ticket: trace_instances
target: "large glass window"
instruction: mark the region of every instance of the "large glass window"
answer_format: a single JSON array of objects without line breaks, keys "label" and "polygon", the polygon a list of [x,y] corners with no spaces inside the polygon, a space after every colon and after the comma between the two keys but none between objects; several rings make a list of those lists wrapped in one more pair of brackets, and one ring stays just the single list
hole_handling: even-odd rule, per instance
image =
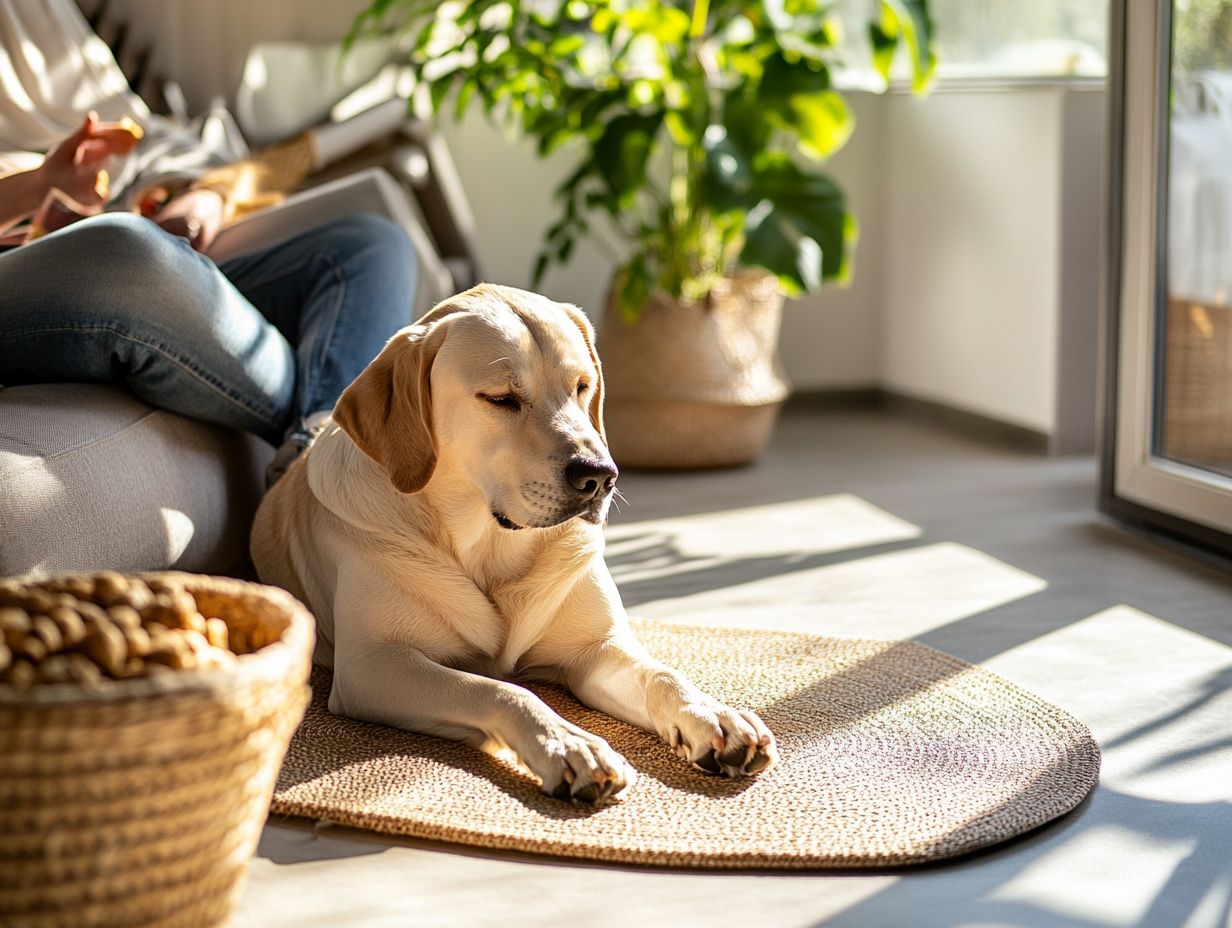
[{"label": "large glass window", "polygon": [[[930,0],[929,7],[936,26],[934,39],[939,61],[937,76],[942,79],[1104,78],[1108,68],[1108,0]],[[869,13],[881,0],[839,0],[838,11],[846,29],[863,29]],[[867,58],[850,62],[856,71],[871,71]],[[905,60],[899,59],[895,71],[904,78],[910,73]],[[848,76],[858,82],[859,73]]]},{"label": "large glass window", "polygon": [[1166,278],[1157,321],[1162,372],[1157,381],[1159,407],[1155,419],[1154,452],[1169,459],[1232,476],[1232,155],[1232,0],[1191,0],[1175,3],[1172,13],[1170,91],[1168,95],[1168,168],[1166,194]]},{"label": "large glass window", "polygon": [[1101,77],[1106,75],[1108,0],[931,0],[930,7],[936,25],[940,77]]},{"label": "large glass window", "polygon": [[1107,382],[1101,500],[1104,510],[1131,523],[1167,532],[1225,554],[1232,554],[1232,158],[1232,44],[1225,29],[1232,24],[1232,0],[1136,0],[1113,7],[1110,196],[1105,367]]}]

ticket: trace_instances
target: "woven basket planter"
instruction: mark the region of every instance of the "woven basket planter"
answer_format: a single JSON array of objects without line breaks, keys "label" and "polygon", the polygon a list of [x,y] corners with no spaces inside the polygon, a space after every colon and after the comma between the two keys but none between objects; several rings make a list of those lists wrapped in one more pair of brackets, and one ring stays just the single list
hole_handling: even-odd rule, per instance
[{"label": "woven basket planter", "polygon": [[1168,457],[1203,466],[1232,470],[1232,306],[1174,298],[1168,302],[1166,329],[1163,450]]},{"label": "woven basket planter", "polygon": [[686,305],[654,293],[637,322],[630,323],[621,316],[614,298],[609,298],[599,337],[606,389],[605,427],[614,459],[620,467],[655,469],[685,469],[731,466],[748,463],[760,456],[770,438],[782,403],[790,392],[777,352],[784,298],[773,276],[747,270],[720,283],[707,301]]},{"label": "woven basket planter", "polygon": [[286,747],[307,703],[314,623],[304,607],[283,591],[238,581],[180,574],[150,574],[179,582],[194,595],[202,612],[222,617],[235,636],[265,646],[238,659],[231,670],[186,670],[143,679],[111,681],[90,690],[73,684],[41,685],[22,691],[0,685],[0,924],[39,928],[93,928],[97,926],[214,926],[226,923],[267,814],[272,790]]}]

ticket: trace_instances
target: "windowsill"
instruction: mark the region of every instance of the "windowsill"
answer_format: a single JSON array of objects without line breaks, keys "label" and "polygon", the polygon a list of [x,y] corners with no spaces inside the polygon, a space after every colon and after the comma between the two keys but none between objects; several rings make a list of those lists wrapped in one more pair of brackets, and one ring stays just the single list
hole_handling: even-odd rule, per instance
[{"label": "windowsill", "polygon": [[[1081,92],[1106,90],[1108,80],[1104,77],[1075,76],[1001,77],[991,76],[987,77],[942,77],[935,79],[927,94],[1010,93],[1044,90],[1059,90]],[[880,95],[909,95],[913,93],[910,80],[894,80],[884,90],[867,82],[856,81],[849,83],[836,81],[835,86],[844,93],[856,94],[865,93]]]}]

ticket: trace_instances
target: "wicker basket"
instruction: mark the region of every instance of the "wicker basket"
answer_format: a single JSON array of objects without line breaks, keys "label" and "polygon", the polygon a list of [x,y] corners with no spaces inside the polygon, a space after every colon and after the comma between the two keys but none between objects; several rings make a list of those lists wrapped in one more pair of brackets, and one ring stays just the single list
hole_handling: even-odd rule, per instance
[{"label": "wicker basket", "polygon": [[620,467],[667,469],[718,467],[748,463],[760,455],[770,438],[780,407],[790,391],[777,352],[784,298],[774,277],[759,271],[744,271],[723,281],[703,304],[681,305],[658,293],[652,296],[640,318],[630,325],[621,315],[610,297],[599,338],[606,388],[605,428],[614,459]]},{"label": "wicker basket", "polygon": [[0,686],[0,925],[76,928],[100,926],[212,926],[225,923],[266,817],[275,778],[290,738],[307,704],[314,622],[302,605],[281,590],[233,580],[164,572],[150,575],[184,584],[205,614],[221,616],[232,631],[265,647],[240,657],[233,669],[174,672],[147,679],[112,681],[92,690],[70,685],[45,685],[22,691]]},{"label": "wicker basket", "polygon": [[1174,298],[1169,301],[1166,328],[1163,451],[1167,457],[1232,473],[1232,307],[1213,303]]}]

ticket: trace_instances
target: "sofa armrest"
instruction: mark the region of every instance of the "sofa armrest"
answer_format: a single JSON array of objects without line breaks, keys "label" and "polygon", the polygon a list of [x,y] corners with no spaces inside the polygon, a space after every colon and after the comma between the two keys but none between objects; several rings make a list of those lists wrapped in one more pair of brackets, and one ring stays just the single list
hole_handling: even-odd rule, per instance
[{"label": "sofa armrest", "polygon": [[251,214],[222,230],[211,245],[208,255],[218,263],[277,244],[331,220],[358,213],[374,213],[390,217],[407,231],[418,257],[418,275],[413,316],[417,317],[453,292],[452,279],[399,184],[383,169],[372,167],[290,196],[283,203]]}]

